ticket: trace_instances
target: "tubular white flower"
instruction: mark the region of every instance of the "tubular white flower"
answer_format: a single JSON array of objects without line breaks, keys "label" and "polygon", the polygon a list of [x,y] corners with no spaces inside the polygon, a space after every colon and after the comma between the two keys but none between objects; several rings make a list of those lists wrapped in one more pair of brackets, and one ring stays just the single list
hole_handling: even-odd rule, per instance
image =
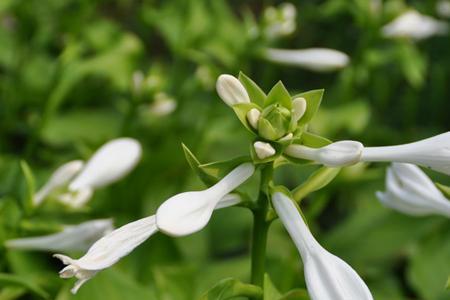
[{"label": "tubular white flower", "polygon": [[300,97],[298,98],[293,99],[292,104],[292,119],[294,123],[297,123],[302,117],[306,111],[307,105],[306,101],[304,98]]},{"label": "tubular white flower", "polygon": [[103,237],[92,245],[92,246],[84,256],[78,259],[73,259],[67,256],[55,253],[54,257],[58,258],[67,266],[60,271],[60,277],[65,278],[69,278],[75,276],[78,280],[71,292],[75,294],[82,284],[94,276],[97,272],[102,270],[111,266],[121,259],[146,240],[157,231],[155,216],[150,216],[125,225],[115,230]]},{"label": "tubular white flower", "polygon": [[67,163],[61,166],[52,174],[50,178],[44,186],[34,195],[33,200],[33,204],[36,206],[40,205],[45,199],[45,198],[55,190],[68,184],[70,180],[72,180],[75,175],[79,173],[82,168],[84,164],[82,160],[75,160]]},{"label": "tubular white flower", "polygon": [[444,34],[448,32],[448,25],[444,22],[435,19],[429,16],[423,15],[418,12],[414,10],[409,10],[398,17],[388,24],[382,28],[382,33],[384,37],[391,38],[405,37],[410,38],[417,40],[425,39],[435,35],[439,35]]},{"label": "tubular white flower", "polygon": [[[116,263],[123,257],[127,255],[151,236],[158,231],[155,214],[127,224],[109,233],[93,244],[85,255],[78,259],[73,259],[67,256],[59,254],[53,255],[67,265],[64,269],[60,271],[60,277],[65,278],[76,277],[78,280],[71,291],[74,295],[82,285],[102,270],[112,266]],[[241,197],[237,194],[228,194],[220,198],[214,209],[219,209],[232,206],[241,202]],[[70,249],[70,244],[65,246]]]},{"label": "tubular white flower", "polygon": [[360,142],[354,141],[339,141],[320,148],[312,148],[302,145],[291,145],[286,148],[285,153],[290,156],[297,158],[316,161],[326,166],[333,167],[348,166],[356,163],[360,161],[362,151],[364,147]]},{"label": "tubular white flower", "polygon": [[382,161],[393,162],[410,163],[426,167],[445,174],[450,175],[450,131],[439,135],[412,143],[395,146],[377,147],[365,147],[362,152],[361,157],[361,161],[371,162]]},{"label": "tubular white flower", "polygon": [[261,113],[258,109],[254,108],[247,112],[247,114],[246,117],[251,126],[255,129],[259,128],[258,127],[258,121],[260,117]]},{"label": "tubular white flower", "polygon": [[180,193],[166,200],[158,209],[156,215],[156,220],[159,230],[171,236],[182,236],[194,233],[204,228],[210,219],[213,211],[221,199],[227,194],[234,190],[248,179],[254,173],[255,167],[250,163],[244,163],[237,167],[216,184],[205,190]]},{"label": "tubular white flower", "polygon": [[141,146],[137,140],[130,138],[119,138],[108,142],[98,149],[96,153],[91,157],[82,171],[69,185],[69,190],[76,191],[87,188],[95,189],[96,188],[105,186],[114,182],[122,178],[130,172],[135,167],[141,156]]},{"label": "tubular white flower", "polygon": [[386,192],[377,192],[376,194],[379,200],[386,206],[409,215],[420,216],[434,214],[443,215],[450,218],[450,203],[427,176],[420,168],[411,164],[395,163],[387,170],[386,181]]},{"label": "tubular white flower", "polygon": [[259,159],[264,159],[272,156],[275,155],[276,151],[271,145],[271,144],[264,142],[258,141],[254,143],[254,149]]},{"label": "tubular white flower", "polygon": [[297,50],[279,49],[267,48],[263,57],[272,62],[300,67],[317,72],[328,72],[343,68],[348,65],[350,60],[347,54],[333,49],[321,48],[314,48]]},{"label": "tubular white flower", "polygon": [[238,79],[231,75],[225,74],[221,74],[217,80],[216,85],[216,90],[220,97],[228,106],[232,106],[239,103],[250,103],[250,99],[248,94],[245,88]]},{"label": "tubular white flower", "polygon": [[295,244],[303,260],[306,283],[309,294],[312,300],[372,300],[373,298],[368,288],[364,282],[360,277],[348,264],[338,257],[330,253],[319,244],[312,235],[293,202],[289,197],[277,191],[272,197],[272,202],[279,217]]},{"label": "tubular white flower", "polygon": [[65,252],[68,251],[85,251],[97,240],[113,230],[112,219],[100,219],[98,220],[92,220],[76,225],[70,225],[64,226],[62,231],[54,234],[9,240],[5,242],[5,246],[12,249],[30,250],[51,251]]}]

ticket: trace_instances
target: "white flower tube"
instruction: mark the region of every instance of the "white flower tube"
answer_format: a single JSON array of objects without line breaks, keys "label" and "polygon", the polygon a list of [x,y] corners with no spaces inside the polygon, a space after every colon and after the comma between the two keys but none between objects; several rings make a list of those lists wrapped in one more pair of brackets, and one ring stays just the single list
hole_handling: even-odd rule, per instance
[{"label": "white flower tube", "polygon": [[62,231],[54,234],[9,240],[5,242],[5,246],[12,249],[30,250],[51,251],[65,252],[68,251],[85,251],[97,240],[113,230],[112,219],[100,219],[85,222],[78,225],[65,225]]},{"label": "white flower tube", "polygon": [[364,282],[360,277],[348,264],[338,257],[330,253],[319,244],[312,235],[293,202],[289,197],[280,192],[275,192],[272,197],[272,202],[278,215],[294,242],[302,258],[304,265],[304,271],[308,292],[312,300],[372,300],[373,298],[368,288]]},{"label": "white flower tube", "polygon": [[429,168],[445,174],[450,175],[450,131],[439,135],[412,143],[394,146],[378,147],[365,147],[362,152],[361,157],[361,161],[372,162],[380,161],[408,163],[414,164]]},{"label": "white flower tube", "polygon": [[443,215],[450,218],[450,202],[438,189],[422,170],[418,167],[411,164],[395,163],[387,170],[386,181],[386,192],[377,192],[378,199],[386,206],[409,215],[420,216],[434,214]]},{"label": "white flower tube", "polygon": [[110,141],[99,148],[87,163],[85,168],[82,171],[69,185],[69,189],[73,191],[80,190],[84,188],[91,188],[93,189],[105,186],[119,180],[128,174],[135,166],[139,160],[142,152],[140,143],[134,139],[130,138],[119,138]]},{"label": "white flower tube", "polygon": [[293,144],[287,147],[285,151],[286,154],[295,158],[310,160],[316,161],[330,167],[336,167],[352,165],[360,161],[361,154],[363,150],[363,146],[360,142],[354,141],[339,141],[320,148],[313,148],[302,145]]},{"label": "white flower tube", "polygon": [[[82,285],[102,270],[112,266],[122,258],[127,255],[151,236],[158,231],[154,214],[153,215],[127,224],[109,233],[93,244],[86,254],[82,257],[78,259],[73,259],[67,256],[59,254],[53,255],[67,265],[60,273],[61,278],[69,278],[75,276],[78,280],[71,292],[75,294]],[[241,197],[237,194],[228,194],[219,199],[214,209],[219,209],[235,205],[241,202]]]},{"label": "white flower tube", "polygon": [[33,200],[33,204],[36,206],[40,205],[45,199],[45,198],[55,190],[68,184],[80,171],[83,167],[84,163],[80,160],[74,160],[62,165],[52,174],[50,178],[44,186],[34,195]]},{"label": "white flower tube", "polygon": [[255,168],[251,163],[244,163],[237,167],[216,184],[205,190],[180,193],[166,200],[158,209],[156,215],[157,225],[160,231],[172,236],[182,236],[194,233],[204,228],[210,219],[213,211],[222,198],[246,181],[254,172]]},{"label": "white flower tube", "polygon": [[216,87],[217,92],[222,100],[229,106],[232,106],[239,103],[250,103],[250,99],[248,94],[245,88],[242,84],[238,79],[231,75],[225,74],[221,74],[217,80]]},{"label": "white flower tube", "polygon": [[343,68],[348,65],[350,60],[347,54],[344,53],[337,50],[324,48],[315,48],[296,50],[267,48],[263,57],[269,61],[282,64],[296,66],[318,72],[329,72]]},{"label": "white flower tube", "polygon": [[439,35],[444,34],[448,32],[448,25],[444,22],[435,19],[429,16],[423,15],[413,9],[404,13],[382,28],[382,33],[384,37],[391,38],[405,37],[410,38],[417,40],[425,39],[435,35]]}]

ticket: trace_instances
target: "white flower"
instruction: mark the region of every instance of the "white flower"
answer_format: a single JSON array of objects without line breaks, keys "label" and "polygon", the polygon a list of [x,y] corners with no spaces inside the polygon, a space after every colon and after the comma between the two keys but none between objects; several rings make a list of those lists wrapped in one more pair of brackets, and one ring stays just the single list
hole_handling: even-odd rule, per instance
[{"label": "white flower", "polygon": [[71,293],[76,293],[83,283],[90,279],[100,270],[110,267],[123,257],[129,253],[136,247],[148,239],[151,235],[157,231],[155,220],[155,216],[150,216],[125,225],[113,231],[96,242],[92,246],[84,256],[78,259],[73,259],[67,256],[59,254],[53,255],[67,265],[59,274],[63,278],[69,278],[74,276],[78,279]]},{"label": "white flower", "polygon": [[66,186],[75,175],[78,174],[83,167],[84,163],[80,160],[75,160],[67,163],[61,166],[52,174],[50,178],[44,186],[34,195],[33,200],[33,204],[36,206],[40,205],[45,199],[47,196],[57,189]]},{"label": "white flower", "polygon": [[354,141],[339,141],[320,148],[313,148],[302,145],[298,145],[294,144],[287,147],[285,151],[286,154],[293,157],[302,159],[313,160],[330,167],[336,167],[352,165],[360,161],[361,154],[363,150],[363,146],[360,142]]},{"label": "white flower", "polygon": [[450,218],[450,203],[421,169],[415,165],[400,163],[395,163],[387,170],[386,181],[386,192],[377,192],[378,199],[386,206],[406,214],[418,216],[433,214],[439,214]]},{"label": "white flower", "polygon": [[450,17],[450,1],[448,0],[441,0],[436,3],[436,10],[439,16],[443,17],[448,18]]},{"label": "white flower", "polygon": [[302,117],[306,111],[307,105],[306,101],[304,98],[301,97],[293,99],[292,104],[292,121],[296,124]]},{"label": "white flower", "polygon": [[271,145],[271,144],[264,142],[258,141],[254,143],[254,149],[256,154],[258,158],[262,160],[264,159],[272,156],[275,155],[276,151]]},{"label": "white flower", "polygon": [[367,286],[360,277],[348,264],[338,257],[330,253],[319,244],[312,235],[293,202],[289,197],[277,191],[272,197],[272,202],[278,215],[294,242],[302,258],[304,265],[304,271],[308,292],[312,300],[371,300],[373,298]]},{"label": "white flower", "polygon": [[128,174],[135,166],[140,159],[142,150],[139,142],[131,138],[119,138],[110,141],[99,148],[86,164],[82,171],[70,183],[68,187],[69,192],[58,197],[61,201],[75,207],[79,207],[88,201],[95,189],[101,187],[108,185],[119,180]]},{"label": "white flower", "polygon": [[160,117],[168,115],[175,111],[175,110],[177,106],[177,102],[172,98],[167,95],[167,94],[160,92],[155,95],[155,99],[153,103],[149,106],[150,113],[156,116],[160,116]]},{"label": "white flower", "polygon": [[314,48],[297,50],[279,49],[267,48],[263,56],[268,60],[272,62],[301,67],[310,70],[320,72],[328,72],[343,68],[348,65],[350,58],[344,53],[333,49],[319,48]]},{"label": "white flower", "polygon": [[239,103],[250,103],[250,99],[248,94],[245,88],[238,79],[231,75],[225,74],[221,74],[217,80],[216,85],[216,90],[220,97],[228,106],[232,106]]},{"label": "white flower", "polygon": [[430,168],[434,170],[445,174],[450,175],[450,132],[447,132],[433,137],[407,144],[395,146],[377,147],[365,147],[362,152],[361,157],[361,161],[371,162],[380,161],[393,162],[410,163]]},{"label": "white flower", "polygon": [[[155,214],[127,224],[109,233],[93,244],[86,254],[82,257],[78,259],[73,259],[67,256],[59,254],[53,255],[67,265],[64,269],[60,271],[60,277],[65,278],[76,277],[78,280],[71,291],[75,294],[82,285],[102,270],[112,266],[116,263],[123,257],[127,255],[151,236],[158,231]],[[220,198],[214,209],[219,209],[235,205],[241,202],[241,197],[237,194],[228,194]],[[224,185],[233,183],[229,181],[223,184],[222,188],[226,188]],[[176,223],[182,220],[175,219],[172,221]]]},{"label": "white flower", "polygon": [[282,3],[276,8],[272,6],[266,8],[264,12],[264,20],[266,24],[264,31],[265,36],[271,39],[275,39],[279,37],[286,36],[291,34],[295,31],[296,27],[296,22],[297,10],[295,6],[291,3]]},{"label": "white flower", "polygon": [[384,37],[391,38],[405,37],[410,38],[417,40],[425,39],[430,37],[436,35],[444,34],[448,32],[448,25],[444,22],[435,19],[429,16],[423,15],[418,12],[414,10],[409,10],[404,13],[382,28],[382,33]]},{"label": "white flower", "polygon": [[85,222],[77,225],[68,225],[64,226],[62,231],[54,234],[9,240],[5,242],[5,246],[12,249],[33,250],[66,252],[67,251],[85,251],[97,240],[113,230],[112,219],[100,219]]},{"label": "white flower", "polygon": [[194,233],[205,227],[211,217],[213,211],[221,199],[227,194],[234,190],[248,179],[254,173],[255,167],[250,163],[244,163],[237,167],[233,170],[216,184],[206,190],[200,191],[194,191],[181,193],[174,196],[165,201],[158,209],[156,215],[157,225],[160,230],[165,233],[172,236],[182,236]]},{"label": "white flower", "polygon": [[258,109],[254,108],[250,109],[252,110],[249,110],[246,116],[247,119],[251,126],[255,129],[259,128],[258,127],[258,123],[261,113]]}]

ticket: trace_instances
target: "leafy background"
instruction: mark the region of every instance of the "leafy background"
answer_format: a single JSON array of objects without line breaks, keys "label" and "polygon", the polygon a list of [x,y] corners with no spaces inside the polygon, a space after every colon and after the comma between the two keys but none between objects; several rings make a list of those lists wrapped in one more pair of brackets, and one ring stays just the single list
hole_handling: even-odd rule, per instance
[{"label": "leafy background", "polygon": [[[416,43],[406,40],[387,40],[381,37],[380,28],[409,6],[435,17],[435,1],[381,1],[378,10],[372,6],[376,1],[356,0],[294,1],[298,11],[295,34],[276,40],[269,40],[249,33],[261,30],[263,10],[278,1],[172,0],[168,1],[94,0],[1,0],[0,5],[0,243],[9,238],[44,234],[57,230],[59,224],[70,224],[93,218],[113,217],[117,226],[153,213],[160,203],[175,193],[203,187],[185,162],[181,145],[184,141],[203,162],[229,158],[247,152],[250,139],[229,108],[221,102],[214,90],[215,80],[220,73],[236,74],[241,69],[267,90],[280,78],[292,92],[321,88],[327,90],[321,109],[311,129],[332,139],[357,139],[368,145],[397,144],[416,140],[449,130],[450,40],[447,35]],[[374,196],[376,190],[382,189],[385,165],[358,165],[344,170],[330,186],[308,197],[302,207],[318,240],[329,250],[351,264],[363,277],[378,300],[408,299],[441,300],[450,299],[450,293],[445,287],[450,271],[450,222],[442,217],[415,218],[402,215],[382,207]],[[112,268],[101,273],[83,287],[75,297],[68,292],[73,281],[59,279],[57,273],[62,266],[48,253],[12,251],[0,246],[0,299],[162,299],[187,300],[196,299],[222,278],[231,277],[249,281],[249,238],[251,231],[251,213],[236,207],[216,212],[207,229],[191,236],[174,239],[157,234]],[[30,185],[21,171],[19,161],[26,160],[36,179],[35,186],[40,187],[58,165],[72,159],[86,159],[105,141],[120,136],[132,136],[143,144],[144,156],[137,168],[124,180],[97,192],[85,211],[72,212],[61,207],[27,215],[25,202]],[[351,56],[351,64],[340,72],[319,74],[288,66],[278,66],[261,60],[261,49],[268,46],[296,49],[317,46],[338,49]],[[298,253],[278,221],[271,227],[268,245],[267,270],[274,284],[281,292],[304,287],[301,262]],[[292,188],[314,170],[288,167],[279,171],[277,181]],[[172,114],[161,117],[152,113],[151,106],[161,94],[176,100],[178,106]],[[144,86],[139,93],[133,88],[132,79],[137,70],[144,74]],[[449,185],[449,178],[430,172],[435,180]]]}]

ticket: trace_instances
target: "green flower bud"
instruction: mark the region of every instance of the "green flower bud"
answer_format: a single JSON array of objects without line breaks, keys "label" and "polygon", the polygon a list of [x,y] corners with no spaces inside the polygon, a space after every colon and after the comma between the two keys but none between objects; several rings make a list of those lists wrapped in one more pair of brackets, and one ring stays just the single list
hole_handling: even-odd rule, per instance
[{"label": "green flower bud", "polygon": [[258,131],[259,135],[265,139],[270,140],[276,140],[284,136],[288,133],[290,123],[291,115],[290,111],[284,107],[278,104],[274,104],[269,106],[262,111],[261,116],[258,122]]}]

